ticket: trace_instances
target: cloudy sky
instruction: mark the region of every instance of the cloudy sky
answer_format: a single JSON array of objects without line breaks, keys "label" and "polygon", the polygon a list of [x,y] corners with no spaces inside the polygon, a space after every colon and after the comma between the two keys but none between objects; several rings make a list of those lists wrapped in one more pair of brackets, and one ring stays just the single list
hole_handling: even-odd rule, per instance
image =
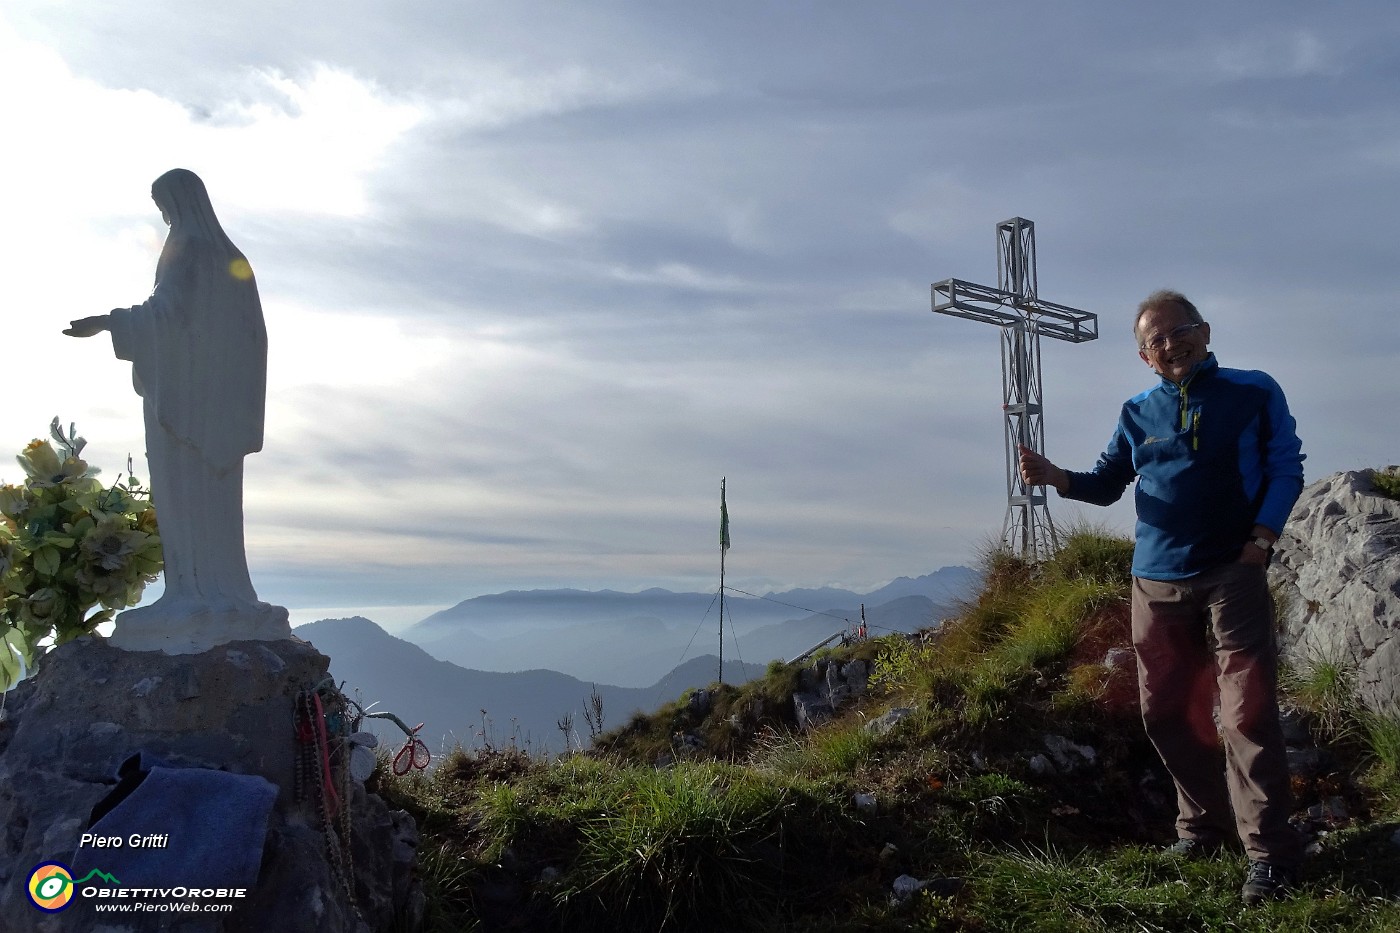
[{"label": "cloudy sky", "polygon": [[[529,587],[714,589],[720,477],[729,477],[731,583],[744,589],[833,584],[862,589],[962,562],[1001,527],[1005,498],[997,331],[929,312],[929,283],[952,276],[996,285],[995,223],[1019,214],[1036,222],[1041,297],[1100,314],[1101,340],[1083,345],[1044,341],[1047,453],[1067,467],[1088,468],[1110,434],[1120,401],[1150,384],[1128,334],[1134,304],[1158,286],[1182,289],[1204,310],[1222,365],[1268,369],[1284,386],[1301,427],[1309,476],[1400,461],[1393,410],[1400,351],[1400,264],[1393,227],[1400,196],[1400,10],[1389,0],[1364,3],[880,2],[300,2],[189,3],[9,0],[0,9],[0,245],[7,301],[0,450],[17,450],[58,415],[77,424],[109,478],[143,450],[139,401],[105,337],[80,342],[59,333],[69,320],[145,299],[164,232],[149,183],[177,165],[203,176],[225,228],[255,266],[270,339],[266,448],[247,460],[246,517],[250,562],[260,597],[290,607],[294,622],[359,611],[392,624],[477,594]],[[1128,529],[1130,511],[1051,504],[1058,522],[1084,517]]]}]

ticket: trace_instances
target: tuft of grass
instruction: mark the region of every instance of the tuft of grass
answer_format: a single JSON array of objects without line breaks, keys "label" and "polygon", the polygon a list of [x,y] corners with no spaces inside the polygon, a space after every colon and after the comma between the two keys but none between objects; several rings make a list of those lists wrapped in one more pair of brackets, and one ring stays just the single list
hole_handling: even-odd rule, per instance
[{"label": "tuft of grass", "polygon": [[[671,930],[733,928],[772,912],[779,883],[790,875],[787,851],[804,852],[803,838],[836,824],[819,813],[832,807],[831,794],[814,785],[756,770],[712,762],[679,764],[666,770],[614,763],[582,776],[591,787],[580,790],[579,772],[551,775],[549,791],[528,797],[536,827],[553,823],[568,830],[568,845],[557,850],[567,868],[551,898],[571,929]],[[518,852],[536,851],[517,827],[509,844]],[[485,823],[495,833],[506,828],[503,819],[486,816]],[[482,798],[481,805],[488,810],[502,801]],[[801,825],[794,820],[795,810],[803,813]]]},{"label": "tuft of grass", "polygon": [[750,853],[754,843],[768,840],[773,832],[770,818],[775,802],[750,782],[722,787],[719,773],[710,769],[679,768],[661,772],[630,771],[630,793],[616,801],[617,808],[595,814],[581,825],[580,852],[558,897],[562,905],[590,914],[610,915],[636,928],[680,928],[702,908],[709,912],[721,905],[740,916],[772,895],[772,877]]},{"label": "tuft of grass", "polygon": [[1377,492],[1388,498],[1400,500],[1400,467],[1393,466],[1383,469],[1370,470],[1371,483]]},{"label": "tuft of grass", "polygon": [[1280,675],[1281,688],[1296,704],[1310,715],[1316,737],[1323,741],[1335,741],[1354,738],[1358,730],[1361,711],[1355,692],[1355,670],[1351,665],[1332,659],[1314,658],[1288,666]]},{"label": "tuft of grass", "polygon": [[1069,580],[1089,580],[1104,584],[1115,589],[1125,589],[1131,584],[1131,566],[1134,547],[1133,542],[1114,533],[1101,526],[1090,524],[1072,526],[1061,539],[1059,548],[1046,565],[1047,574],[1053,578]]},{"label": "tuft of grass", "polygon": [[1365,775],[1365,781],[1387,807],[1391,818],[1400,819],[1400,718],[1390,715],[1368,712],[1361,717],[1361,726],[1366,742],[1367,755],[1370,765]]},{"label": "tuft of grass", "polygon": [[792,733],[772,733],[753,752],[750,761],[757,768],[780,774],[801,775],[814,778],[851,774],[873,758],[881,739],[865,728],[862,721],[847,720],[829,724],[807,735]]},{"label": "tuft of grass", "polygon": [[1021,616],[1009,630],[996,653],[1013,665],[1025,670],[1065,661],[1078,642],[1081,630],[1095,610],[1113,600],[1122,598],[1119,586],[1090,577],[1066,577],[1046,581],[1027,597]]},{"label": "tuft of grass", "polygon": [[1058,698],[1060,707],[1067,710],[1081,709],[1098,701],[1106,695],[1114,676],[1114,672],[1104,665],[1097,663],[1077,665],[1068,674],[1066,688],[1062,695]]},{"label": "tuft of grass", "polygon": [[417,874],[423,884],[426,898],[422,929],[424,933],[440,931],[459,931],[470,933],[481,928],[475,912],[471,885],[477,873],[477,863],[448,842],[444,841],[419,847]]},{"label": "tuft of grass", "polygon": [[1239,897],[1244,861],[1224,856],[1190,864],[1132,846],[1106,854],[1087,850],[1070,854],[1050,844],[990,854],[979,862],[978,882],[957,906],[968,926],[943,926],[934,929],[975,929],[987,933],[1028,929],[1050,933],[1095,933],[1124,930],[1164,933],[1225,930],[1247,933],[1309,933],[1389,930],[1400,916],[1400,910],[1384,896],[1381,884],[1341,885],[1304,876],[1299,895],[1253,908],[1242,907]]}]

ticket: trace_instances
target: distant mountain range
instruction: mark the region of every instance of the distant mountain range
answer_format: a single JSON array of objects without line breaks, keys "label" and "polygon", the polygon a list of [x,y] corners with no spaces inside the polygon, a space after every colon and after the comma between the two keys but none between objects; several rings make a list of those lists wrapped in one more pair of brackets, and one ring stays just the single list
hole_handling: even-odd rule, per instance
[{"label": "distant mountain range", "polygon": [[[293,630],[331,658],[331,674],[364,702],[394,712],[410,724],[425,721],[423,736],[431,748],[516,742],[537,751],[563,752],[566,741],[557,724],[571,714],[577,739],[587,743],[588,732],[583,713],[595,688],[603,701],[606,729],[622,725],[634,712],[651,712],[690,689],[709,685],[719,677],[717,596],[652,589],[638,593],[566,590],[512,591],[470,599],[427,618],[396,639],[365,618],[321,620]],[[978,575],[965,567],[947,567],[919,578],[901,578],[866,595],[838,589],[802,589],[754,597],[725,596],[724,681],[739,684],[762,674],[770,660],[789,660],[831,634],[854,629],[863,604],[871,637],[895,631],[910,632],[935,624],[973,591]],[[396,728],[379,719],[372,727],[390,745],[403,741]]]},{"label": "distant mountain range", "polygon": [[[323,620],[295,628],[294,635],[310,642],[331,659],[330,673],[352,697],[378,711],[392,711],[410,725],[425,722],[421,735],[435,756],[457,744],[477,748],[485,742],[498,746],[513,742],[536,752],[564,752],[566,738],[557,725],[567,715],[573,715],[575,736],[570,742],[587,744],[590,735],[583,715],[595,685],[551,670],[534,670],[506,673],[472,670],[434,658],[417,646],[388,634],[367,618]],[[649,712],[693,688],[708,685],[717,679],[718,657],[709,655],[693,658],[646,688],[629,688],[597,683],[596,689],[603,702],[605,729],[623,725],[634,712]],[[761,675],[766,667],[726,661],[725,682],[740,683]],[[370,720],[366,723],[391,749],[404,741],[401,731],[385,720]]]},{"label": "distant mountain range", "polygon": [[[478,670],[505,671],[548,668],[588,681],[638,687],[651,684],[698,651],[719,652],[719,620],[717,595],[651,589],[638,593],[568,590],[515,591],[470,599],[435,614],[405,631],[402,636],[439,658]],[[966,567],[947,567],[917,578],[902,577],[866,595],[839,589],[801,589],[758,596],[726,595],[724,657],[756,662],[787,658],[832,632],[854,627],[863,604],[873,634],[889,631],[915,631],[951,613],[953,605],[972,591],[978,575]]]}]

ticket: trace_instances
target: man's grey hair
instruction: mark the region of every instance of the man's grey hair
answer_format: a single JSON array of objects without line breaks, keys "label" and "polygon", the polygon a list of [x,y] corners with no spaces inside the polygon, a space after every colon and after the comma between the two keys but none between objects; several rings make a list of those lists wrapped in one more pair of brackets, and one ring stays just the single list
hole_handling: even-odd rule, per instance
[{"label": "man's grey hair", "polygon": [[1178,307],[1187,315],[1191,323],[1198,324],[1204,323],[1203,317],[1194,304],[1179,292],[1162,288],[1148,296],[1138,307],[1133,326],[1134,337],[1138,344],[1142,345],[1142,336],[1139,329],[1141,319],[1148,311],[1170,306]]}]

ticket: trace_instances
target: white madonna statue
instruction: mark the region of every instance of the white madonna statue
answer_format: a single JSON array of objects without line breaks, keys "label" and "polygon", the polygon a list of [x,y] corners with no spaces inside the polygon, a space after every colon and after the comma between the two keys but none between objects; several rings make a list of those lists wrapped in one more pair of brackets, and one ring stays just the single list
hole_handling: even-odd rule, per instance
[{"label": "white madonna statue", "polygon": [[221,229],[202,181],[189,170],[174,169],[154,181],[151,194],[170,230],[157,265],[154,292],[143,304],[72,322],[63,333],[80,338],[110,331],[116,358],[132,362],[135,391],[142,397],[150,485],[164,551],[164,592],[156,602],[118,615],[110,642],[124,649],[192,653],[234,640],[289,638],[288,611],[259,601],[250,580],[244,545],[242,501],[243,457],[262,448],[266,384],[267,339],[257,288],[249,263]]}]

